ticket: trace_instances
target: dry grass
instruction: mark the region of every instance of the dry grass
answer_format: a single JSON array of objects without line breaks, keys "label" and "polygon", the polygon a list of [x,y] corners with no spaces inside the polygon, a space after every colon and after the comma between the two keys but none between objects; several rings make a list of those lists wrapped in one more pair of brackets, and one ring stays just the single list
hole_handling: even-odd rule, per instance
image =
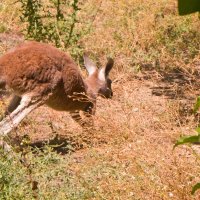
[{"label": "dry grass", "polygon": [[[43,106],[32,113],[22,124],[17,134],[21,135],[28,134],[33,142],[45,141],[58,135],[62,141],[67,140],[67,148],[72,148],[74,153],[63,155],[69,172],[68,179],[76,185],[67,199],[141,199],[147,200],[154,199],[196,200],[200,198],[199,191],[192,197],[190,192],[193,185],[200,180],[199,171],[199,161],[190,147],[179,147],[173,151],[173,146],[178,137],[183,134],[191,134],[198,123],[190,112],[199,88],[199,50],[200,44],[199,21],[196,15],[181,17],[177,16],[176,9],[176,2],[172,0],[168,1],[164,0],[154,1],[123,0],[113,1],[87,0],[83,4],[82,20],[92,21],[92,31],[80,41],[84,48],[93,53],[93,56],[102,66],[105,62],[105,56],[109,55],[115,57],[115,68],[112,72],[114,97],[111,101],[99,98],[94,128],[86,133],[65,113],[60,113]],[[0,13],[0,19],[10,20],[1,40],[2,53],[20,40],[12,35],[18,35],[20,28],[16,27],[15,9],[2,9]],[[41,178],[41,191],[46,187]],[[57,192],[62,190],[63,186],[57,186]],[[77,192],[83,192],[84,196],[78,196]],[[10,18],[8,13],[13,13],[14,18]],[[199,147],[195,145],[195,150],[199,152]],[[60,199],[66,199],[60,194]],[[3,1],[2,5],[9,5]]]}]

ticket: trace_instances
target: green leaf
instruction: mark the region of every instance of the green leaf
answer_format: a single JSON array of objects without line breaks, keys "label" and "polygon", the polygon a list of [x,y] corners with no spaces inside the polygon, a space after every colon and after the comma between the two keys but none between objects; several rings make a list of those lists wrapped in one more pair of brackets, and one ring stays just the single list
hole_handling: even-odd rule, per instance
[{"label": "green leaf", "polygon": [[200,127],[198,127],[194,130],[199,134],[200,134]]},{"label": "green leaf", "polygon": [[200,107],[200,95],[199,97],[198,95],[197,100],[194,106],[193,112],[196,113]]},{"label": "green leaf", "polygon": [[193,195],[199,188],[200,190],[200,183],[198,183],[193,186],[191,194]]},{"label": "green leaf", "polygon": [[200,11],[200,1],[198,0],[178,0],[178,7],[179,13],[180,15],[184,15],[192,13],[199,11]]},{"label": "green leaf", "polygon": [[193,136],[186,136],[182,137],[178,140],[177,141],[174,146],[174,148],[178,146],[179,145],[180,145],[188,143],[193,143],[200,142],[200,135],[197,135]]}]

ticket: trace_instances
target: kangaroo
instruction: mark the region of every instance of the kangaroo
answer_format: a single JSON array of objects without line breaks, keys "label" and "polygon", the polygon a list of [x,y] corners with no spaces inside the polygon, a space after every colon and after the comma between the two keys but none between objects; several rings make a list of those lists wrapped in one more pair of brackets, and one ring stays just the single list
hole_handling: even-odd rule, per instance
[{"label": "kangaroo", "polygon": [[33,41],[31,42],[26,42],[0,57],[0,89],[8,88],[12,91],[13,97],[10,102],[5,113],[5,116],[0,123],[0,135],[3,136],[8,135],[13,129],[17,127],[22,120],[33,110],[44,104],[58,111],[68,111],[71,115],[73,119],[82,125],[80,122],[80,111],[84,112],[86,116],[94,115],[97,96],[100,95],[106,98],[111,98],[113,94],[111,87],[111,81],[109,78],[109,73],[112,68],[114,63],[113,59],[108,58],[108,62],[105,67],[98,69],[92,60],[91,61],[87,55],[84,55],[84,64],[89,75],[86,79],[83,78],[77,66],[71,58],[70,56],[56,48],[48,44]]}]

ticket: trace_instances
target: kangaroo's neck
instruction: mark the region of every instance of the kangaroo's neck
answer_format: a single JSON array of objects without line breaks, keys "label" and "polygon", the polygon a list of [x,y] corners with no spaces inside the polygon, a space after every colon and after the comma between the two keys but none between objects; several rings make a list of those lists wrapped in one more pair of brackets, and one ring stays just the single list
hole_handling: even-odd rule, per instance
[{"label": "kangaroo's neck", "polygon": [[94,85],[93,81],[88,81],[88,79],[84,79],[78,68],[74,63],[69,63],[68,61],[68,65],[67,67],[63,69],[63,74],[65,74],[64,78],[63,76],[63,81],[65,93],[68,97],[67,96],[68,101],[68,105],[72,105],[69,107],[71,107],[75,108],[79,110],[80,109],[86,111],[95,105],[96,101],[96,93],[94,92],[95,84]]}]

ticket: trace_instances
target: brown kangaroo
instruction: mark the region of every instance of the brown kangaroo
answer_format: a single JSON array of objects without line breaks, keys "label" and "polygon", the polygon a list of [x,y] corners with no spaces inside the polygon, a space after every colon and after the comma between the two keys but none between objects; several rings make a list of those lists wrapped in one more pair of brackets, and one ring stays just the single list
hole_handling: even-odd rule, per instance
[{"label": "brown kangaroo", "polygon": [[99,94],[107,98],[111,98],[112,94],[111,81],[108,77],[109,73],[112,68],[114,63],[113,59],[109,58],[106,67],[99,69],[96,66],[85,54],[84,57],[84,63],[89,75],[85,80],[83,78],[77,66],[70,57],[70,56],[50,45],[37,42],[25,42],[25,43],[12,50],[0,58],[0,85],[1,89],[10,88],[13,94],[13,98],[8,106],[4,119],[0,123],[0,135],[6,135],[19,125],[19,123],[32,111],[41,105],[45,104],[54,109],[60,111],[69,111],[72,117],[78,122],[80,122],[80,118],[79,111],[83,111],[87,116],[95,113],[95,109],[96,99]]}]

